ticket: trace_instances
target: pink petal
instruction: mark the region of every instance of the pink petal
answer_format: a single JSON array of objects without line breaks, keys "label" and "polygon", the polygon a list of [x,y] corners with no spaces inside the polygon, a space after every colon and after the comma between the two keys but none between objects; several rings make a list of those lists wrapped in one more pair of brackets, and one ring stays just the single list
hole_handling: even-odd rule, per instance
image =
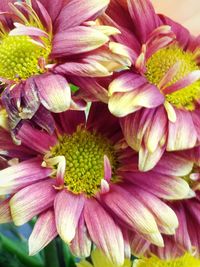
[{"label": "pink petal", "polygon": [[84,212],[84,216],[88,230],[92,240],[107,256],[111,261],[119,266],[123,264],[124,260],[124,245],[122,233],[119,227],[101,205],[94,199],[88,199],[85,205]]},{"label": "pink petal", "polygon": [[171,200],[182,199],[187,198],[191,190],[188,184],[184,179],[177,177],[173,176],[169,176],[157,173],[153,171],[148,171],[150,172],[129,173],[123,175],[125,179],[126,179],[130,182],[151,193],[154,194],[160,198]]},{"label": "pink petal", "polygon": [[50,135],[45,132],[43,132],[32,127],[31,126],[30,124],[26,123],[24,123],[20,129],[17,134],[17,137],[21,140],[23,144],[32,149],[38,152],[43,154],[47,153],[50,149],[52,147],[57,144],[57,139],[54,135]]},{"label": "pink petal", "polygon": [[102,1],[95,0],[91,1],[89,0],[85,0],[84,2],[80,0],[70,0],[63,8],[61,12],[56,21],[57,29],[59,31],[64,31],[72,27],[80,25],[85,21],[89,20],[94,19],[105,10],[105,9],[109,3],[109,1],[107,0],[100,0]]},{"label": "pink petal", "polygon": [[162,226],[162,229],[166,229],[168,235],[169,234],[173,234],[178,226],[178,220],[175,213],[171,208],[158,198],[152,194],[149,193],[141,189],[132,187],[129,187],[128,190],[150,210],[153,214],[154,215],[159,226]]},{"label": "pink petal", "polygon": [[93,50],[101,46],[106,43],[109,39],[106,35],[99,31],[88,27],[82,26],[78,26],[73,28],[72,28],[62,32],[56,34],[53,40],[53,46],[51,55],[52,57],[56,57],[69,56],[79,54]]},{"label": "pink petal", "polygon": [[0,195],[4,195],[13,193],[24,187],[41,180],[44,179],[50,175],[52,171],[51,169],[41,167],[42,160],[39,158],[33,158],[33,159],[25,161],[4,169],[0,171]]},{"label": "pink petal", "polygon": [[112,74],[104,65],[95,60],[91,60],[87,61],[85,60],[82,62],[67,62],[56,67],[55,68],[55,72],[65,75],[73,75],[83,77],[101,77],[108,76]]},{"label": "pink petal", "polygon": [[56,74],[44,74],[35,77],[35,81],[38,88],[39,97],[42,104],[49,110],[56,113],[65,111],[70,107],[71,95],[71,91],[69,86],[66,80],[63,76]]},{"label": "pink petal", "polygon": [[75,236],[71,243],[70,248],[73,254],[80,258],[85,257],[89,257],[91,252],[91,247],[92,243],[89,237],[85,223],[83,215],[83,212],[80,217],[76,232]]},{"label": "pink petal", "polygon": [[77,126],[81,124],[85,124],[86,119],[85,116],[85,112],[81,111],[76,111],[68,110],[68,111],[61,113],[58,114],[60,122],[59,125],[61,124],[63,132],[70,135],[74,133],[77,129]]},{"label": "pink petal", "polygon": [[142,237],[142,236],[135,232],[133,232],[130,239],[131,239],[131,244],[132,254],[138,257],[139,257],[143,256],[148,249],[149,249],[150,243],[151,242],[149,242]]},{"label": "pink petal", "polygon": [[108,181],[110,181],[110,180],[112,176],[112,170],[110,162],[108,157],[105,155],[104,158],[104,179]]},{"label": "pink petal", "polygon": [[146,147],[142,146],[139,151],[139,170],[142,171],[148,171],[154,168],[161,158],[164,152],[166,147],[164,146],[162,147],[158,146],[154,152],[149,151]]},{"label": "pink petal", "polygon": [[166,94],[170,94],[186,87],[192,84],[198,80],[200,79],[200,70],[196,70],[194,71],[193,71],[184,77],[180,80],[173,84],[168,87],[164,88],[163,91]]},{"label": "pink petal", "polygon": [[117,78],[112,81],[109,86],[109,92],[112,96],[113,93],[119,92],[126,93],[124,92],[129,92],[136,89],[141,86],[144,86],[147,82],[147,80],[143,77],[137,74],[131,73],[130,71],[122,74]]},{"label": "pink petal", "polygon": [[179,176],[179,177],[188,175],[192,170],[193,166],[193,162],[188,159],[187,159],[180,155],[173,152],[174,153],[165,153],[154,169],[157,173],[160,173],[166,175]]},{"label": "pink petal", "polygon": [[111,191],[107,194],[103,195],[102,198],[106,205],[125,223],[133,230],[137,229],[136,230],[142,233],[148,234],[153,233],[157,233],[158,231],[157,225],[155,220],[153,216],[147,208],[136,198],[127,191],[122,188],[118,186],[113,186]]},{"label": "pink petal", "polygon": [[57,236],[57,232],[56,228],[54,212],[52,210],[48,210],[46,211],[40,215],[35,224],[32,232],[29,238],[29,254],[30,256],[34,255],[40,251],[46,246]]},{"label": "pink petal", "polygon": [[84,206],[84,199],[82,196],[73,194],[62,190],[62,191],[58,193],[55,199],[54,206],[55,210],[56,224],[57,230],[62,239],[67,243],[70,243],[73,239],[75,237],[77,225]]},{"label": "pink petal", "polygon": [[168,139],[167,148],[168,151],[181,150],[191,148],[195,146],[197,139],[197,135],[192,119],[190,112],[178,109],[176,109],[176,118],[177,116],[176,122],[173,123],[169,121]]},{"label": "pink petal", "polygon": [[136,31],[136,33],[140,39],[141,43],[145,43],[149,34],[156,28],[159,26],[159,19],[156,14],[150,1],[146,0],[136,0],[138,1],[132,0],[128,0],[128,4],[129,12],[133,21],[133,27]]},{"label": "pink petal", "polygon": [[16,28],[14,28],[14,29],[10,31],[9,35],[12,36],[18,36],[22,35],[23,36],[25,35],[30,36],[47,37],[48,37],[48,35],[45,31],[41,30],[38,28],[33,27],[25,26],[22,24],[18,23],[14,23],[14,24]]},{"label": "pink petal", "polygon": [[22,189],[18,192],[11,198],[10,205],[12,217],[15,224],[19,226],[27,222],[35,216],[38,215],[45,210],[52,206],[56,195],[56,191],[53,187],[54,182],[53,179],[49,179],[44,181],[33,184]]},{"label": "pink petal", "polygon": [[9,204],[10,198],[9,198],[7,199],[6,199],[2,201],[0,201],[0,222],[1,224],[11,222],[12,220],[11,214],[10,212],[10,208]]},{"label": "pink petal", "polygon": [[123,93],[115,93],[110,97],[109,104],[109,108],[110,110],[115,116],[122,117],[134,112],[143,107],[149,108],[153,108],[158,106],[162,104],[164,101],[164,97],[160,92],[156,86],[149,84],[143,86],[129,92]]}]

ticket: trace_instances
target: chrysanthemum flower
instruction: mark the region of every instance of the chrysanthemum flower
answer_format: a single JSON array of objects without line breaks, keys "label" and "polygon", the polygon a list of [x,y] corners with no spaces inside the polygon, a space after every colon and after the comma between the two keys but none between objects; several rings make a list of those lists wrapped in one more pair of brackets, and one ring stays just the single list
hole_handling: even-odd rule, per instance
[{"label": "chrysanthemum flower", "polygon": [[133,267],[173,267],[200,267],[200,260],[192,256],[191,254],[187,253],[185,255],[179,258],[175,259],[167,260],[163,260],[155,256],[153,256],[149,258],[145,258],[137,260],[134,262]]},{"label": "chrysanthemum flower", "polygon": [[[77,267],[100,267],[98,266],[107,267],[116,267],[116,265],[111,262],[100,250],[96,249],[94,250],[93,250],[91,254],[92,262],[94,264],[92,264],[85,260],[82,260],[79,264],[78,262]],[[121,267],[131,267],[131,261],[128,259],[126,259],[124,263]]]},{"label": "chrysanthemum flower", "polygon": [[[109,108],[112,113],[120,118],[122,127],[126,140],[131,147],[139,152],[139,169],[146,171],[152,168],[159,160],[165,150],[170,151],[182,150],[194,147],[199,142],[200,136],[199,128],[200,126],[200,109],[199,105],[200,95],[200,69],[199,65],[200,45],[200,38],[191,36],[187,29],[163,15],[157,15],[154,10],[150,0],[123,0],[125,1],[112,0],[110,6],[107,10],[107,15],[103,16],[102,22],[109,23],[119,28],[122,34],[113,38],[113,40],[122,43],[120,53],[128,56],[132,61],[132,65],[131,69],[120,73],[110,84],[108,92],[109,99],[108,102]],[[91,88],[93,95],[99,90],[100,86]],[[112,42],[110,46],[114,52],[116,43]]]},{"label": "chrysanthemum flower", "polygon": [[174,236],[170,236],[166,235],[163,236],[164,240],[165,246],[164,248],[159,248],[151,244],[136,234],[131,237],[130,240],[131,245],[133,254],[138,255],[147,255],[152,254],[156,255],[160,258],[164,259],[168,259],[183,256],[185,252],[189,252],[195,256],[199,258],[200,254],[200,235],[199,231],[200,225],[199,215],[200,205],[200,147],[197,147],[183,152],[169,153],[169,158],[171,154],[172,155],[177,156],[177,159],[184,159],[186,163],[187,167],[185,170],[185,174],[175,174],[174,177],[178,177],[186,181],[190,186],[194,193],[190,195],[189,199],[179,200],[167,201],[167,205],[168,205],[173,209],[177,216],[179,224]]},{"label": "chrysanthemum flower", "polygon": [[71,244],[72,251],[78,256],[84,257],[90,255],[91,240],[107,255],[110,260],[117,264],[123,264],[126,247],[126,233],[128,229],[135,231],[155,245],[163,246],[163,241],[160,233],[174,234],[178,222],[174,212],[159,198],[168,199],[181,199],[187,197],[190,193],[190,189],[186,181],[173,175],[185,174],[190,166],[184,159],[178,160],[174,157],[164,158],[152,172],[146,173],[139,173],[137,166],[137,154],[125,144],[117,118],[111,115],[105,104],[92,104],[87,121],[85,119],[85,113],[81,111],[68,111],[55,115],[56,134],[52,135],[32,127],[28,123],[24,123],[17,136],[23,143],[17,148],[8,137],[8,133],[2,130],[1,135],[0,154],[19,159],[19,163],[0,171],[0,195],[11,195],[10,206],[13,220],[16,225],[22,225],[35,216],[39,216],[29,240],[29,247],[31,255],[36,253],[49,243],[58,233],[65,242]]},{"label": "chrysanthemum flower", "polygon": [[[5,11],[1,13],[0,26],[0,76],[1,86],[5,88],[2,96],[3,102],[7,110],[11,120],[13,129],[18,124],[21,119],[29,119],[33,117],[41,105],[53,112],[61,112],[71,108],[73,109],[82,108],[82,103],[72,100],[70,86],[70,76],[107,76],[112,74],[113,69],[119,67],[121,58],[111,53],[107,45],[110,35],[120,32],[113,27],[96,25],[93,21],[105,10],[110,0],[91,0],[80,1],[78,0],[62,1],[58,0],[54,1],[43,0],[37,1],[15,1],[8,0],[0,2],[0,11]],[[44,107],[39,115],[33,118],[41,125],[41,118],[45,111]]]}]

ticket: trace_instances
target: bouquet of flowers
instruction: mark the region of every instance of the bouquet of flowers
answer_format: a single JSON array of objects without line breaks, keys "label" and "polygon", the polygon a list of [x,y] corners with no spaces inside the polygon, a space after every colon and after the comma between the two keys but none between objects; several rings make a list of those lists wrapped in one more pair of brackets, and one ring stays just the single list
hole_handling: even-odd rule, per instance
[{"label": "bouquet of flowers", "polygon": [[[187,20],[183,12],[184,1],[116,0],[0,0],[0,7],[0,225],[0,266],[7,267],[132,267],[165,267],[169,266],[196,267],[200,266],[200,80],[200,35],[196,26],[199,22],[198,10],[199,4],[194,0],[197,10],[188,18],[190,11],[186,10]],[[174,1],[180,10],[179,17],[175,6]],[[191,22],[193,27],[189,31]]]}]

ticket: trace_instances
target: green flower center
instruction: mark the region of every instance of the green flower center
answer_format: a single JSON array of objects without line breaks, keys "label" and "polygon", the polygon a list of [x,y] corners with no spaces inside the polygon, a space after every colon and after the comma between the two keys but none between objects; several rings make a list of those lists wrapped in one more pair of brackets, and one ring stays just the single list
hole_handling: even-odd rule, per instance
[{"label": "green flower center", "polygon": [[104,177],[104,154],[108,157],[111,164],[113,173],[115,172],[116,166],[116,154],[114,148],[109,141],[109,140],[101,135],[94,132],[92,133],[84,129],[79,127],[75,133],[71,135],[65,135],[61,137],[58,144],[52,148],[51,153],[52,156],[59,156],[63,155],[66,160],[66,168],[64,180],[66,188],[76,194],[84,193],[88,196],[92,196],[96,194],[100,189],[101,185],[101,181]]},{"label": "green flower center", "polygon": [[[175,83],[193,71],[200,69],[195,61],[191,52],[185,52],[180,48],[176,46],[172,46],[170,47],[161,49],[151,56],[148,60],[146,64],[147,71],[146,71],[145,75],[149,82],[157,86],[168,71],[175,63],[180,62],[180,66],[178,71],[171,81],[165,86],[169,86]],[[188,110],[193,110],[195,107],[195,101],[200,98],[200,80],[188,86],[175,92],[166,95],[166,100],[170,102],[173,105],[179,108],[184,108]]]},{"label": "green flower center", "polygon": [[50,53],[51,48],[43,48],[32,42],[31,38],[27,36],[5,36],[0,43],[0,77],[9,80],[24,80],[30,77],[30,76],[40,74],[44,72],[44,68],[38,63],[42,60],[47,60]]}]

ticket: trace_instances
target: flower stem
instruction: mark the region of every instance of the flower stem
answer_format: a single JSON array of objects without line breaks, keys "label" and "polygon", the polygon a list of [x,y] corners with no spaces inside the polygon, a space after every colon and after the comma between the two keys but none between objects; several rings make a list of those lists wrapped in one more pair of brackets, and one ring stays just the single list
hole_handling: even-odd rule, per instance
[{"label": "flower stem", "polygon": [[54,239],[49,245],[44,248],[45,264],[46,267],[59,267],[59,263],[57,251],[56,242]]},{"label": "flower stem", "polygon": [[40,261],[33,257],[28,256],[25,251],[21,249],[21,247],[11,240],[5,236],[1,234],[0,235],[0,241],[3,247],[9,252],[14,254],[18,257],[21,262],[27,266],[34,267],[43,267],[43,265]]}]

